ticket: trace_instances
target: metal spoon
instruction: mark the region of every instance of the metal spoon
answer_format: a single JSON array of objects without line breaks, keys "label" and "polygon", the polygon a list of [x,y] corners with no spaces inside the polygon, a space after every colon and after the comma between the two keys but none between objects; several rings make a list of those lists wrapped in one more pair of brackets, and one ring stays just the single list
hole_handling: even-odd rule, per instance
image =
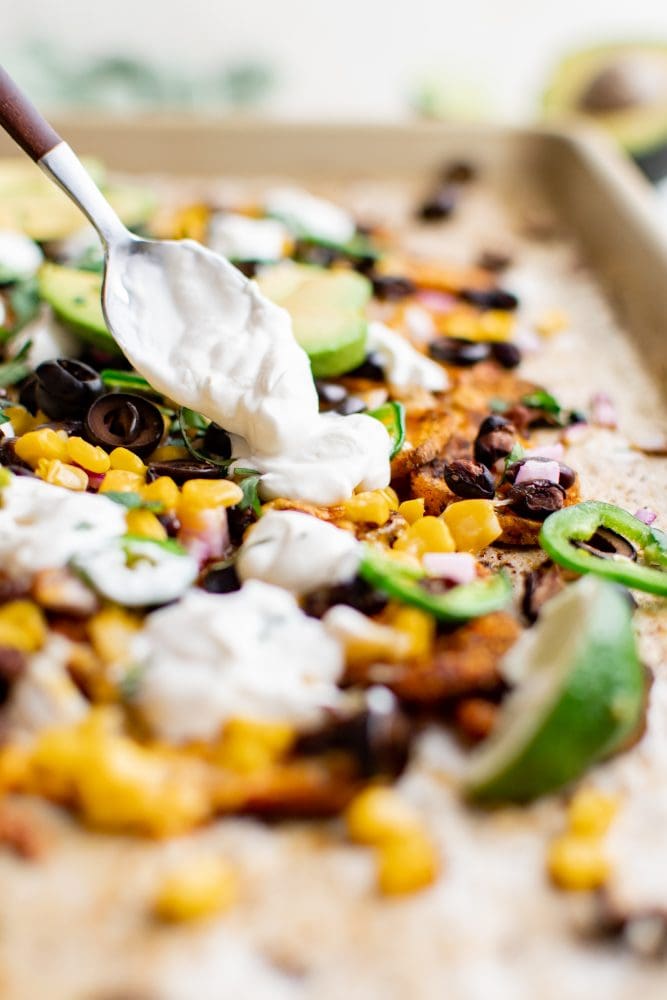
[{"label": "metal spoon", "polygon": [[[185,342],[185,334],[191,325],[187,307],[197,300],[198,288],[218,287],[227,289],[226,312],[245,313],[252,304],[248,281],[229,261],[192,240],[162,241],[142,239],[128,231],[104,197],[74,152],[41,115],[4,69],[0,66],[0,124],[18,144],[77,205],[97,230],[104,247],[104,277],[102,289],[102,306],[108,327],[119,347],[137,370],[158,390],[182,405],[200,409],[202,384],[210,371],[219,368],[219,309],[200,320],[197,329],[198,372],[194,372],[189,354],[178,359],[179,371],[174,371],[173,347]],[[145,282],[147,268],[155,268],[164,282],[164,295],[154,297],[149,315],[140,315],[129,290]],[[159,310],[171,304],[178,306],[170,311],[179,321],[168,330]],[[304,373],[298,370],[293,378],[302,378]]]}]

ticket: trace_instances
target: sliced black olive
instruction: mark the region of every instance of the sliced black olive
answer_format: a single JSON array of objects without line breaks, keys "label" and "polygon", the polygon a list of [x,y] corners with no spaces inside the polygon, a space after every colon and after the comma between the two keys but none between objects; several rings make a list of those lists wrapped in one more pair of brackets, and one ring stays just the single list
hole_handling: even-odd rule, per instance
[{"label": "sliced black olive", "polygon": [[208,592],[220,594],[234,592],[240,590],[241,584],[236,573],[234,563],[210,569],[204,578],[201,582],[202,588]]},{"label": "sliced black olive", "polygon": [[499,415],[491,415],[482,422],[474,443],[474,456],[476,461],[490,468],[500,459],[508,456],[514,447],[516,434],[514,426],[505,418]]},{"label": "sliced black olive", "polygon": [[36,398],[36,393],[38,382],[35,374],[33,373],[26,378],[21,385],[18,398],[18,402],[28,410],[32,415],[36,414],[39,407]]},{"label": "sliced black olive", "polygon": [[486,289],[488,290],[470,289],[463,289],[460,294],[462,299],[482,309],[489,309],[509,311],[513,311],[518,307],[519,301],[517,297],[512,293],[499,288]]},{"label": "sliced black olive", "polygon": [[586,541],[574,541],[574,545],[602,558],[611,558],[615,556],[621,556],[633,561],[637,560],[637,552],[633,545],[624,537],[616,532],[605,527],[601,527]]},{"label": "sliced black olive", "polygon": [[407,297],[413,294],[416,289],[414,282],[408,278],[395,275],[375,275],[372,280],[374,293],[377,298],[383,301],[396,301]]},{"label": "sliced black olive", "polygon": [[547,516],[563,507],[565,492],[561,486],[546,480],[536,480],[529,482],[512,486],[507,497],[512,500],[511,507],[518,515],[527,519],[537,521],[544,521]]},{"label": "sliced black olive", "polygon": [[303,734],[298,740],[295,747],[296,752],[308,755],[318,755],[334,750],[350,752],[357,759],[361,773],[365,778],[377,775],[396,777],[403,771],[408,761],[412,732],[412,728],[406,716],[401,712],[396,698],[387,688],[375,687],[366,692],[364,707],[352,714],[335,717],[318,730]]},{"label": "sliced black olive", "polygon": [[495,492],[495,482],[489,470],[483,464],[465,460],[457,460],[445,465],[444,476],[445,481],[454,494],[465,499],[492,499]]},{"label": "sliced black olive", "polygon": [[242,510],[238,506],[227,508],[227,516],[230,541],[234,546],[238,546],[242,543],[245,533],[250,526],[257,521],[257,516],[251,505]]},{"label": "sliced black olive", "polygon": [[35,371],[36,384],[34,388],[34,397],[37,407],[54,420],[61,420],[70,417],[82,417],[90,405],[103,392],[103,385],[99,374],[95,369],[75,359],[62,358],[42,362]]},{"label": "sliced black olive", "polygon": [[125,447],[143,458],[149,455],[159,444],[165,433],[164,421],[160,410],[146,398],[131,393],[109,393],[98,398],[90,407],[85,417],[84,430],[87,438],[94,443],[108,449],[119,447]]},{"label": "sliced black olive", "polygon": [[481,341],[473,341],[463,338],[443,336],[436,339],[429,344],[429,355],[435,360],[461,367],[471,366],[487,359],[490,354],[490,347],[488,343]]},{"label": "sliced black olive", "polygon": [[491,354],[493,359],[504,368],[510,370],[518,367],[522,359],[522,355],[520,350],[515,344],[508,342],[494,342],[491,346]]},{"label": "sliced black olive", "polygon": [[189,479],[216,479],[223,478],[224,472],[220,467],[211,463],[200,462],[193,458],[177,459],[151,462],[148,467],[146,479],[150,482],[161,476],[169,476],[177,485],[181,485]]},{"label": "sliced black olive", "polygon": [[224,460],[231,458],[232,454],[232,445],[230,436],[226,430],[216,423],[212,422],[207,428],[204,437],[203,445],[205,451],[209,454]]},{"label": "sliced black olive", "polygon": [[322,587],[315,590],[306,595],[303,600],[303,609],[310,617],[321,618],[328,609],[338,604],[348,605],[367,615],[374,615],[383,610],[387,603],[387,597],[359,577],[355,577],[351,582]]}]

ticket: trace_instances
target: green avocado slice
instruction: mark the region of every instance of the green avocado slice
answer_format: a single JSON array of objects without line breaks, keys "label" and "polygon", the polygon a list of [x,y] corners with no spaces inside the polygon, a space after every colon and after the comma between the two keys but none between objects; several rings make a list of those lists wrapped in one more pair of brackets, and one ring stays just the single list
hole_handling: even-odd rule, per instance
[{"label": "green avocado slice", "polygon": [[314,377],[335,377],[353,369],[363,362],[366,351],[367,323],[365,308],[372,294],[372,287],[368,280],[354,271],[342,270],[331,271],[321,268],[291,263],[280,263],[263,271],[258,280],[262,292],[290,313],[296,339],[308,354]]},{"label": "green avocado slice", "polygon": [[40,297],[51,306],[55,314],[84,341],[104,350],[116,354],[121,353],[106,324],[102,310],[101,301],[102,278],[100,274],[76,269],[45,262],[38,274],[38,286]]},{"label": "green avocado slice", "polygon": [[577,119],[592,122],[608,131],[635,160],[651,180],[658,180],[667,173],[667,44],[648,42],[605,45],[574,52],[562,61],[555,71],[543,97],[543,110],[547,120]]}]

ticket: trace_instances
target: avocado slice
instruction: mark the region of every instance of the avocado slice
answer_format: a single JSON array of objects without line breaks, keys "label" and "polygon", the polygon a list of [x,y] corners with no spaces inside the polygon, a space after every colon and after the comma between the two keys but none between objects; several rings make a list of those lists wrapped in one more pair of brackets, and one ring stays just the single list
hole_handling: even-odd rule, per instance
[{"label": "avocado slice", "polygon": [[286,262],[264,269],[257,280],[263,293],[291,314],[295,338],[308,354],[314,377],[335,377],[353,369],[364,361],[366,350],[367,324],[365,308],[372,294],[372,285],[361,275],[351,270],[332,270]]},{"label": "avocado slice", "polygon": [[667,44],[650,42],[605,45],[575,52],[563,60],[557,68],[543,97],[543,107],[546,119],[558,120],[575,118],[593,123],[607,130],[632,157],[651,180],[657,181],[667,173]]},{"label": "avocado slice", "polygon": [[[0,229],[19,231],[39,242],[46,242],[65,238],[80,229],[86,222],[80,210],[30,161],[0,160]],[[132,229],[148,221],[157,206],[154,195],[145,189],[128,185],[106,185],[104,168],[97,160],[84,159],[87,169],[123,222]]]},{"label": "avocado slice", "polygon": [[108,352],[116,354],[121,353],[115,341],[108,330],[102,310],[101,301],[102,276],[97,273],[76,269],[45,262],[38,273],[38,288],[41,298],[51,306],[55,314],[84,341]]}]

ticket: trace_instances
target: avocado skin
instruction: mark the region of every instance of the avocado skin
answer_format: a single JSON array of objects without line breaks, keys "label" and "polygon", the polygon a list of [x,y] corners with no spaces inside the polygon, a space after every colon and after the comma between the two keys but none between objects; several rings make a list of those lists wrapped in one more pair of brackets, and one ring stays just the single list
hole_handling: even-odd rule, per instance
[{"label": "avocado skin", "polygon": [[667,76],[667,42],[638,41],[629,43],[608,44],[571,52],[557,66],[543,95],[543,110],[545,118],[552,122],[575,120],[591,123],[608,131],[642,171],[649,181],[657,183],[667,175],[667,85],[663,97],[656,103],[642,103],[617,109],[610,114],[582,111],[579,101],[586,88],[597,75],[630,57],[664,61]]}]

